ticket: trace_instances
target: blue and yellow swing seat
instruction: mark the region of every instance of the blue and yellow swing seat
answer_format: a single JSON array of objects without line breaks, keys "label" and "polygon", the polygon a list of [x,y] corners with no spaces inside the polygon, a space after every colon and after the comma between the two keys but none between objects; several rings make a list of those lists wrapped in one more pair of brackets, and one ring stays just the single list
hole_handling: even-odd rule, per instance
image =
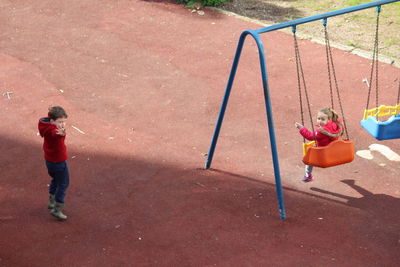
[{"label": "blue and yellow swing seat", "polygon": [[[372,136],[378,140],[384,140],[395,139],[400,138],[400,104],[393,106],[388,106],[382,105],[378,107],[370,109],[364,111],[364,116],[360,123],[363,128]],[[390,116],[388,120],[383,121],[379,121],[379,117],[386,117]]]}]

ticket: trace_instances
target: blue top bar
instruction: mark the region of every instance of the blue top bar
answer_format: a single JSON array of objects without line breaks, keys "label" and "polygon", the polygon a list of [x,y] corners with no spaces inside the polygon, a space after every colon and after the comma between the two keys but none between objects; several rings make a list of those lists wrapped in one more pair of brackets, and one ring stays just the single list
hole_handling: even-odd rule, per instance
[{"label": "blue top bar", "polygon": [[290,21],[288,22],[278,24],[263,28],[254,31],[259,34],[274,31],[280,29],[286,28],[288,27],[306,23],[313,21],[319,20],[352,12],[370,8],[400,1],[400,0],[379,0],[381,1],[376,1],[359,5],[338,10],[324,13],[317,15]]}]

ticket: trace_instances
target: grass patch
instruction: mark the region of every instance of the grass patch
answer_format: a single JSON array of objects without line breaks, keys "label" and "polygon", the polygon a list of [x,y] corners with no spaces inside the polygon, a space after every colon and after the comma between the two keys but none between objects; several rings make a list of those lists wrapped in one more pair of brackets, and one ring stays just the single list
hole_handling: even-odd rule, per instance
[{"label": "grass patch", "polygon": [[400,46],[400,37],[393,37],[391,38],[384,41],[386,42],[384,42],[386,46],[391,46],[395,45]]},{"label": "grass patch", "polygon": [[346,0],[345,3],[345,5],[349,6],[353,6],[362,4],[367,3],[372,1],[369,0]]},{"label": "grass patch", "polygon": [[309,8],[311,8],[317,11],[324,11],[329,9],[330,5],[330,3],[329,2],[325,3],[323,2],[317,3],[319,2],[315,3],[312,3],[314,2],[310,1],[309,6]]},{"label": "grass patch", "polygon": [[351,46],[357,48],[359,47],[357,44],[352,41],[348,41],[346,44],[346,45]]}]

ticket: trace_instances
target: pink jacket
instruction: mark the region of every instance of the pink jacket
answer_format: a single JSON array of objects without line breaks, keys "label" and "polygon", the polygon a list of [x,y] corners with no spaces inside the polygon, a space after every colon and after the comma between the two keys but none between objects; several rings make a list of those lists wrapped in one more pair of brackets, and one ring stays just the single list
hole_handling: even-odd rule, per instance
[{"label": "pink jacket", "polygon": [[339,126],[339,125],[332,121],[329,121],[327,124],[322,127],[318,126],[316,126],[315,133],[315,139],[313,133],[305,127],[301,128],[299,132],[302,136],[308,140],[312,141],[316,140],[317,146],[319,147],[326,146],[333,141],[337,140],[340,134],[341,130]]}]

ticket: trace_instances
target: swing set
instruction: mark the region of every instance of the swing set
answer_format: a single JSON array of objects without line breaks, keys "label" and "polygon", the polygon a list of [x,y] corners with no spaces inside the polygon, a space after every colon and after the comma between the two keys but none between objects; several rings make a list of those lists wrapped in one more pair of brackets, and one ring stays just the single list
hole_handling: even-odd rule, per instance
[{"label": "swing set", "polygon": [[[327,28],[327,18],[375,7],[380,10],[380,6],[400,1],[400,0],[380,0],[325,13],[270,26],[255,30],[247,30],[242,33],[239,39],[238,44],[222,102],[220,112],[218,117],[205,166],[206,170],[210,168],[229,98],[245,39],[249,35],[253,37],[257,45],[259,56],[264,96],[273,164],[277,196],[278,197],[280,217],[282,220],[286,219],[286,214],[283,197],[277,149],[269,88],[267,71],[263,43],[261,39],[260,34],[274,31],[285,28],[292,27],[294,42],[298,85],[302,120],[304,125],[303,106],[301,88],[303,87],[308,107],[311,123],[313,126],[308,94],[301,61],[300,52],[296,36],[296,26],[302,24],[318,20],[322,20],[324,25],[329,84],[332,109],[334,105],[333,96],[332,77],[334,81],[346,135],[346,139],[337,140],[324,147],[315,147],[315,142],[305,143],[303,146],[304,153],[303,162],[310,165],[321,167],[329,167],[350,162],[354,159],[354,144],[349,138],[340,97],[340,91],[337,82]],[[363,120],[370,120],[375,119],[378,130],[384,132],[383,128],[385,123],[391,127],[396,126],[400,136],[400,121],[399,110],[400,104],[388,109],[382,106],[376,109],[368,110],[369,94],[368,96],[366,114],[373,114]],[[394,117],[385,122],[377,121],[377,117],[382,115],[380,114],[393,115]],[[365,127],[361,121],[364,128],[374,136],[370,131],[370,126]],[[378,52],[377,48],[374,48],[374,57]],[[377,45],[377,36],[374,44]],[[399,96],[397,101],[399,104]]]}]

